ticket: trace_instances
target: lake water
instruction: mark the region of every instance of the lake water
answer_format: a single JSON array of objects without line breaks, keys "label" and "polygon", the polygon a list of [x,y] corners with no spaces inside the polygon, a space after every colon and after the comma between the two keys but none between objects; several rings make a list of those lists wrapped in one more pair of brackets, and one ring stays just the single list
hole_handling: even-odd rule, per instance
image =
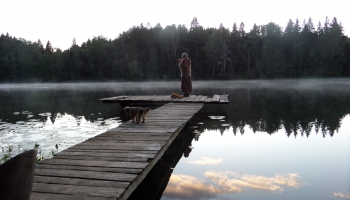
[{"label": "lake water", "polygon": [[[293,80],[200,82],[194,81],[194,95],[229,94],[230,105],[206,105],[191,121],[167,155],[147,179],[130,199],[136,199],[136,195],[145,195],[141,188],[143,184],[149,191],[153,182],[160,182],[151,195],[153,199],[340,199],[350,199],[350,79],[312,79],[308,80]],[[121,113],[119,104],[103,104],[97,99],[121,95],[164,95],[179,92],[180,82],[150,82],[148,83],[99,83],[35,84],[0,84],[0,155],[6,154],[9,146],[13,146],[12,155],[32,147],[38,143],[44,157],[49,158],[53,152],[60,151],[119,125],[129,119]]]}]

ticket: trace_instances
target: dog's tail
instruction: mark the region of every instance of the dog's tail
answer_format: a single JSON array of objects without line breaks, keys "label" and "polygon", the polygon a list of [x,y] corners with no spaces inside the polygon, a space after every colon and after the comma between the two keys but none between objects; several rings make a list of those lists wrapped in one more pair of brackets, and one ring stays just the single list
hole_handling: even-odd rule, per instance
[{"label": "dog's tail", "polygon": [[151,108],[149,107],[147,107],[142,110],[142,115],[140,115],[144,118],[148,115],[151,110]]}]

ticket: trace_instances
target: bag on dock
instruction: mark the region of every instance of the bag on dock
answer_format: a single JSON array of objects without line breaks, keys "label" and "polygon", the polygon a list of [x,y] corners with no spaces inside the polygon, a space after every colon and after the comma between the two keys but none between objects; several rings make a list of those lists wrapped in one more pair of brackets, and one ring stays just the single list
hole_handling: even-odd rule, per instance
[{"label": "bag on dock", "polygon": [[171,96],[171,98],[183,98],[183,96],[179,94],[175,93],[172,93]]}]

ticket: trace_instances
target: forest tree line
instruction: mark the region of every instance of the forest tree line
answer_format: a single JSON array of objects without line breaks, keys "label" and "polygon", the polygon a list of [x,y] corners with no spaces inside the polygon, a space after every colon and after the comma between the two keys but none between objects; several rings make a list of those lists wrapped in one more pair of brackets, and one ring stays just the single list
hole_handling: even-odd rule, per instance
[{"label": "forest tree line", "polygon": [[131,28],[113,40],[100,36],[88,40],[79,46],[74,39],[70,48],[64,51],[57,48],[54,49],[49,41],[44,45],[40,40],[33,42],[20,38],[13,37],[8,34],[0,36],[0,82],[51,81],[55,82],[87,80],[159,80],[178,79],[180,75],[177,60],[183,52],[188,53],[192,63],[192,75],[194,80],[221,79],[242,79],[320,77],[350,77],[350,39],[343,34],[343,28],[336,18],[331,19],[327,18],[323,24],[319,23],[315,28],[311,18],[302,22],[289,20],[284,30],[278,25],[272,22],[266,25],[259,26],[255,24],[249,32],[245,32],[245,26],[243,22],[238,25],[234,23],[231,29],[225,27],[221,24],[219,28],[204,28],[199,24],[197,19],[193,18],[189,29],[183,25],[173,25],[163,28],[159,23],[154,27],[140,25]]}]

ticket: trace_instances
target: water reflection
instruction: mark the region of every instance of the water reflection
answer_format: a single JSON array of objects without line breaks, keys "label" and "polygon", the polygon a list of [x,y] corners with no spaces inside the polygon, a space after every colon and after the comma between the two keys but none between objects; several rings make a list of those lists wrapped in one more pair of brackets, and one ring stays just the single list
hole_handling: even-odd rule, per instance
[{"label": "water reflection", "polygon": [[256,189],[276,191],[283,191],[283,186],[299,188],[302,185],[300,176],[294,173],[290,173],[285,175],[281,174],[277,174],[273,177],[268,177],[256,175],[252,175],[230,171],[220,172],[210,171],[205,172],[205,177],[210,180],[211,180],[216,184],[230,191],[241,191],[243,187],[246,187]]},{"label": "water reflection", "polygon": [[343,198],[348,199],[350,199],[350,193],[344,193],[338,192],[334,192],[334,196]]},{"label": "water reflection", "polygon": [[[9,123],[3,122],[0,125],[0,137],[1,139],[0,146],[5,148],[11,146],[19,146],[17,152],[12,152],[15,154],[22,152],[24,150],[33,148],[35,143],[39,143],[42,154],[45,158],[52,157],[52,151],[60,151],[76,144],[96,135],[118,126],[121,122],[118,117],[106,118],[97,118],[96,121],[88,120],[83,116],[75,116],[65,113],[46,113],[33,114],[37,117],[41,117],[38,119],[33,118],[23,121],[18,121],[15,123]],[[0,152],[0,157],[7,152],[4,150]],[[58,148],[54,148],[57,143]]]},{"label": "water reflection", "polygon": [[301,178],[296,174],[285,174],[287,175],[277,174],[273,177],[268,177],[245,174],[229,171],[222,172],[210,171],[206,171],[205,174],[206,180],[201,180],[193,176],[182,174],[173,174],[170,179],[166,191],[164,192],[165,198],[186,199],[196,199],[217,198],[218,195],[223,194],[232,194],[240,192],[244,189],[256,189],[272,191],[283,191],[283,187],[293,187],[297,188],[302,186]]},{"label": "water reflection", "polygon": [[91,91],[82,91],[70,90],[66,91],[56,90],[37,90],[27,89],[25,90],[11,90],[0,91],[0,146],[2,149],[0,152],[0,158],[7,153],[9,146],[16,147],[12,152],[13,156],[27,149],[32,149],[35,143],[39,144],[40,151],[45,158],[51,157],[54,152],[60,151],[119,125],[124,119],[120,118],[118,109],[119,105],[105,105],[96,100],[102,96],[98,93],[88,93]]},{"label": "water reflection", "polygon": [[173,174],[171,177],[166,190],[164,193],[165,200],[166,198],[183,199],[195,199],[210,198],[214,198],[217,194],[230,193],[234,193],[239,191],[234,191],[226,190],[226,188],[220,188],[216,186],[209,184],[204,181],[192,176],[181,174]]},{"label": "water reflection", "polygon": [[[206,105],[191,121],[185,132],[190,131],[188,140],[180,138],[176,140],[174,149],[169,151],[155,169],[152,176],[142,183],[146,188],[136,199],[179,199],[183,198],[250,199],[314,199],[349,198],[349,189],[350,125],[350,80],[339,80],[236,81],[218,82],[194,82],[195,95],[229,94],[230,105]],[[115,104],[103,104],[96,99],[121,95],[166,95],[179,90],[179,82],[165,82],[161,84],[157,83],[129,84],[123,83],[85,84],[63,84],[43,86],[36,84],[33,89],[29,85],[23,86],[0,85],[0,146],[12,145],[21,149],[27,148],[23,142],[32,147],[35,142],[39,142],[43,148],[47,145],[49,150],[54,148],[55,144],[60,144],[59,149],[82,141],[129,119],[120,114],[120,106]]]},{"label": "water reflection", "polygon": [[207,157],[202,157],[202,158],[198,160],[190,161],[190,163],[200,165],[216,165],[222,163],[223,159],[219,158],[220,159],[215,159]]}]

